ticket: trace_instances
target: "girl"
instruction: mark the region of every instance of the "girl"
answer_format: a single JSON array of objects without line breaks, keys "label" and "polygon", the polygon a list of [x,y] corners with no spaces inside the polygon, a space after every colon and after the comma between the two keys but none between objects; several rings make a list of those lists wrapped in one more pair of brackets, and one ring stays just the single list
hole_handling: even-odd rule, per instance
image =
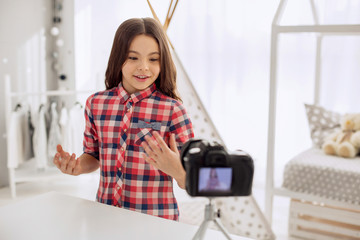
[{"label": "girl", "polygon": [[207,190],[216,190],[220,188],[220,183],[216,170],[216,168],[211,168],[210,171],[209,178],[207,182],[207,184],[205,188]]},{"label": "girl", "polygon": [[161,217],[174,220],[178,220],[179,213],[177,203],[173,193],[173,178],[181,188],[185,188],[185,178],[186,174],[181,164],[178,150],[187,141],[194,136],[191,122],[176,92],[176,70],[169,49],[166,36],[161,26],[156,20],[149,18],[142,19],[130,19],[122,23],[116,32],[106,72],[105,86],[106,90],[93,94],[87,99],[85,110],[84,153],[78,158],[65,152],[59,144],[54,159],[54,164],[64,173],[75,175],[92,172],[100,168],[100,181],[97,196],[99,202]]}]

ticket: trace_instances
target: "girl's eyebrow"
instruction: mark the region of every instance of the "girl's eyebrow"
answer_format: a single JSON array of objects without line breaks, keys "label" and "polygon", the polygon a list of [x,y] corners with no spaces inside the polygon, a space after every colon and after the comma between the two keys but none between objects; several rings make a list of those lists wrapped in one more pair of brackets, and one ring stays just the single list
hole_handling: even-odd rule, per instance
[{"label": "girl's eyebrow", "polygon": [[[129,53],[133,53],[141,55],[140,54],[140,53],[134,50],[129,50]],[[158,52],[152,52],[147,55],[150,55],[156,54],[160,55],[160,53]]]}]

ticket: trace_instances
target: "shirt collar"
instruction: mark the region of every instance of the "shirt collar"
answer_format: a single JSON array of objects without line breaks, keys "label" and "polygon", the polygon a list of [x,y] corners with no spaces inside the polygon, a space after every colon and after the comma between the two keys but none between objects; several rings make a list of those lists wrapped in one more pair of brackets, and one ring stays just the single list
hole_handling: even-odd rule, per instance
[{"label": "shirt collar", "polygon": [[130,94],[126,91],[121,82],[120,82],[117,89],[119,97],[120,97],[120,103],[125,103],[130,97],[134,103],[136,103],[149,96],[156,90],[156,87],[155,83],[154,83],[147,88],[143,90],[129,95]]}]

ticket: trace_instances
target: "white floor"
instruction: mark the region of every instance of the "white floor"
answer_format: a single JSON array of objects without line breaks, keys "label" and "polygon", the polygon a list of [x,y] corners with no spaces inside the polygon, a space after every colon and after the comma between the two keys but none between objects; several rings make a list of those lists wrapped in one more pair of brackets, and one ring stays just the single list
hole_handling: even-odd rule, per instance
[{"label": "white floor", "polygon": [[[18,183],[16,188],[17,194],[16,199],[12,199],[10,190],[8,187],[0,188],[0,207],[7,204],[25,199],[33,196],[51,191],[54,191],[90,200],[95,200],[96,193],[99,179],[99,173],[95,171],[95,173],[83,175],[76,177],[60,174],[50,180],[22,183]],[[287,237],[287,218],[289,203],[288,199],[284,198],[276,198],[274,202],[273,231],[276,235],[276,239],[283,240],[294,239]],[[259,205],[263,210],[264,192],[264,188],[254,187],[253,190],[253,194]],[[177,189],[175,193],[178,199],[186,198],[187,196],[185,191]]]}]

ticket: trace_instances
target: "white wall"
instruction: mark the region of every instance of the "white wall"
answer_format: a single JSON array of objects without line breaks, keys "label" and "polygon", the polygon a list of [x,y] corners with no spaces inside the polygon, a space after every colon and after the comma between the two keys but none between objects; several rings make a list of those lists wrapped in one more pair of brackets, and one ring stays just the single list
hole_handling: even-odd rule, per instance
[{"label": "white wall", "polygon": [[[4,75],[8,73],[11,77],[12,91],[28,91],[32,92],[58,88],[58,82],[54,72],[51,68],[52,60],[51,54],[53,47],[53,39],[49,32],[52,22],[53,1],[45,0],[0,0],[0,96],[4,97]],[[63,38],[65,43],[61,50],[65,64],[63,67],[68,76],[66,87],[73,89],[75,84],[74,78],[73,35],[73,1],[68,1],[64,3],[63,26]],[[8,184],[8,177],[6,163],[6,140],[3,136],[5,135],[5,114],[4,99],[0,100],[0,187]],[[27,100],[25,99],[16,99],[19,100]]]},{"label": "white wall", "polygon": [[[199,95],[229,149],[242,149],[250,153],[256,162],[255,183],[261,186],[265,185],[265,170],[266,166],[270,46],[271,23],[278,5],[278,0],[239,1],[235,0],[181,0],[178,5],[168,30],[168,35]],[[279,50],[278,93],[278,105],[276,141],[276,172],[277,184],[281,183],[283,168],[287,161],[296,154],[311,146],[310,132],[305,114],[304,103],[313,103],[315,45],[315,34],[290,34],[281,36]],[[152,16],[145,0],[112,0],[103,5],[95,0],[77,0],[75,11],[79,42],[76,44],[77,60],[82,66],[77,65],[77,88],[81,89],[87,86],[103,88],[104,74],[114,34],[118,25],[126,18]],[[344,112],[359,111],[357,90],[360,83],[358,80],[360,52],[359,37],[328,36],[324,39],[323,52],[323,90],[320,103],[330,110]],[[327,0],[315,2],[319,5],[321,24],[360,23],[360,1],[347,1]],[[282,23],[286,25],[291,24],[312,24],[309,1],[297,0],[290,0]],[[159,18],[163,21],[170,1],[150,0]],[[80,40],[85,32],[87,41]],[[81,53],[78,44],[83,48]]]}]

